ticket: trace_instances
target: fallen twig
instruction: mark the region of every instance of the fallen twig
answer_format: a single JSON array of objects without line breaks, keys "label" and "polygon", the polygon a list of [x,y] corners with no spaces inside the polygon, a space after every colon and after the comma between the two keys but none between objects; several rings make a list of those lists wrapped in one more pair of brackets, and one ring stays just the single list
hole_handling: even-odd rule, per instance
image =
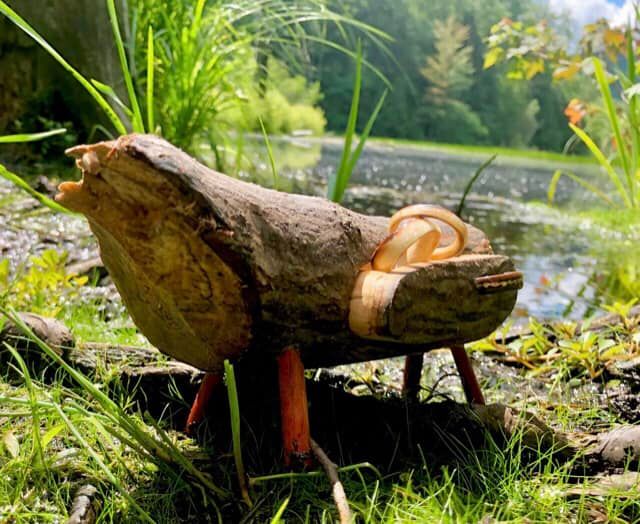
[{"label": "fallen twig", "polygon": [[94,524],[97,519],[96,502],[95,497],[97,490],[92,484],[85,484],[78,489],[73,500],[68,520],[67,519],[66,524]]},{"label": "fallen twig", "polygon": [[332,462],[320,446],[311,438],[311,448],[316,458],[324,470],[332,486],[332,492],[334,500],[338,510],[341,524],[350,524],[352,521],[352,516],[343,486],[339,478],[336,464]]}]

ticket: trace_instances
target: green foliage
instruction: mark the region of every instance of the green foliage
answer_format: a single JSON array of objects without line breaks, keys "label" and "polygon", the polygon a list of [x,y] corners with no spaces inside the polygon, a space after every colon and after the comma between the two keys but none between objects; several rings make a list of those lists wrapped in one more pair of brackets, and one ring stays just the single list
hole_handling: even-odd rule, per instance
[{"label": "green foliage", "polygon": [[[394,84],[377,121],[375,133],[379,136],[457,143],[489,144],[510,147],[525,147],[561,151],[571,134],[565,126],[562,111],[570,98],[560,85],[553,84],[550,75],[541,76],[527,89],[515,88],[512,82],[504,81],[502,68],[482,69],[486,45],[485,38],[496,20],[505,17],[516,19],[542,18],[546,14],[538,2],[528,1],[492,0],[487,2],[434,0],[425,4],[423,0],[349,0],[344,5],[350,15],[382,29],[395,39],[389,46],[393,59],[365,42],[366,57]],[[429,89],[435,87],[422,74],[427,57],[435,58],[437,54],[436,23],[445,24],[451,18],[468,28],[468,36],[463,46],[471,51],[468,69],[471,87],[466,79],[459,85],[465,89],[451,97],[460,103],[442,106],[439,112]],[[326,115],[328,130],[341,133],[346,126],[351,98],[354,72],[347,57],[329,49],[312,47],[310,55],[315,71],[308,73],[310,78],[320,79],[323,96],[321,103]],[[376,104],[383,83],[369,71],[365,71],[361,96],[362,114],[370,114]],[[443,60],[437,75],[429,75],[433,80],[447,79],[452,65]],[[443,37],[439,47],[454,46]],[[327,36],[333,38],[333,28],[327,28]],[[465,76],[464,66],[455,72]]]},{"label": "green foliage", "polygon": [[473,143],[487,136],[488,132],[482,123],[480,118],[461,98],[467,94],[473,83],[472,47],[467,43],[469,38],[469,28],[456,20],[452,15],[443,21],[435,20],[433,28],[435,49],[433,54],[427,57],[425,66],[420,71],[428,83],[425,98],[426,106],[423,110],[428,129],[427,137],[449,142]]},{"label": "green foliage", "polygon": [[[260,131],[260,118],[269,133],[288,133],[298,130],[309,130],[316,135],[324,130],[324,118],[321,111],[312,107],[319,95],[317,85],[307,83],[301,76],[288,73],[276,56],[286,57],[289,67],[293,67],[307,39],[321,45],[331,44],[318,31],[322,25],[348,26],[377,40],[385,36],[373,28],[332,11],[321,0],[303,0],[293,3],[280,0],[225,2],[150,0],[136,0],[132,5],[135,22],[135,51],[137,71],[143,71],[148,61],[145,52],[149,42],[148,27],[154,27],[155,85],[153,107],[157,129],[161,135],[173,143],[197,155],[202,142],[209,143],[217,159],[223,159],[224,150],[231,148],[230,130],[234,129]],[[269,67],[265,72],[256,56],[266,56]],[[150,81],[139,74],[137,81],[141,84]],[[268,77],[266,88],[262,79]]]},{"label": "green foliage", "polygon": [[469,27],[458,22],[452,15],[443,21],[436,20],[433,27],[434,39],[434,53],[427,57],[425,66],[420,71],[429,84],[427,91],[427,99],[432,100],[435,104],[449,100],[455,100],[466,93],[473,84],[474,69],[471,62],[473,49],[468,43],[469,35]]},{"label": "green foliage", "polygon": [[68,256],[66,252],[60,253],[52,249],[44,251],[40,256],[32,256],[29,260],[29,267],[23,272],[19,271],[16,277],[12,278],[8,259],[0,259],[0,296],[4,297],[12,307],[22,311],[29,311],[47,316],[58,316],[64,307],[77,298],[80,287],[87,283],[87,277],[67,274],[65,267]]},{"label": "green foliage", "polygon": [[39,133],[24,134],[8,135],[0,136],[0,144],[9,143],[24,143],[28,142],[37,141],[47,138],[65,133],[67,129],[61,128]]},{"label": "green foliage", "polygon": [[[146,131],[138,98],[145,98],[147,127],[196,155],[203,141],[209,143],[220,160],[229,142],[229,132],[233,125],[248,124],[251,130],[257,129],[258,118],[262,118],[267,128],[277,133],[306,129],[318,134],[325,128],[322,112],[312,107],[308,100],[318,97],[317,87],[310,85],[300,76],[291,75],[279,86],[275,80],[267,94],[255,87],[255,54],[272,55],[279,53],[292,61],[299,55],[306,40],[350,53],[347,48],[325,39],[318,32],[324,24],[347,26],[379,43],[387,36],[372,27],[334,12],[321,0],[304,0],[294,3],[278,0],[226,2],[149,0],[136,0],[131,5],[132,41],[124,42],[114,0],[105,0],[129,102],[128,105],[119,99],[112,87],[84,77],[24,20],[4,3],[0,1],[0,11],[38,43],[82,85],[105,112],[118,134]],[[249,118],[233,119],[247,102],[247,93],[257,89],[261,96],[253,97]],[[130,120],[130,124],[119,118],[114,108],[121,109]]]},{"label": "green foliage", "polygon": [[[636,208],[640,199],[640,132],[638,128],[639,119],[636,96],[638,91],[635,87],[636,70],[638,66],[637,50],[630,29],[611,28],[606,20],[585,26],[581,46],[581,53],[570,55],[559,41],[557,34],[544,23],[530,26],[504,19],[492,28],[488,43],[489,47],[485,57],[485,68],[490,68],[500,62],[506,62],[510,69],[509,76],[530,79],[542,72],[548,67],[554,68],[554,79],[570,79],[579,73],[594,77],[601,96],[602,106],[597,111],[606,117],[606,122],[610,130],[608,136],[600,137],[601,145],[597,143],[587,130],[578,126],[589,111],[585,104],[575,97],[565,111],[575,136],[584,144],[598,162],[619,198],[615,203],[605,192],[569,173],[570,177],[611,205],[622,203],[625,207]],[[624,90],[624,96],[619,100],[615,100],[609,83],[614,80],[618,80],[617,90]],[[566,173],[557,170],[550,187],[549,195],[552,200],[558,179]],[[626,60],[627,72],[617,69],[616,63]],[[613,74],[606,70],[603,62],[599,56],[609,60],[605,63],[613,68]]]},{"label": "green foliage", "polygon": [[483,124],[480,116],[471,109],[469,105],[458,100],[446,100],[440,105],[423,107],[421,112],[425,114],[425,131],[427,139],[438,140],[450,143],[471,144],[480,142],[488,136],[488,130]]},{"label": "green foliage", "polygon": [[[575,323],[566,323],[551,325],[545,325],[534,319],[529,319],[529,334],[525,334],[508,343],[502,341],[499,334],[494,334],[485,340],[472,344],[473,349],[490,353],[507,362],[517,363],[533,376],[544,376],[555,379],[566,380],[576,377],[592,380],[601,376],[609,366],[616,362],[630,361],[640,356],[640,349],[637,343],[638,317],[633,320],[623,315],[624,323],[591,331],[588,320],[579,331]],[[610,308],[619,313],[628,313],[635,300],[625,303],[616,303]]]},{"label": "green foliage", "polygon": [[356,148],[352,151],[352,145],[355,137],[360,101],[360,95],[362,80],[362,55],[361,44],[358,43],[356,62],[356,71],[351,104],[347,126],[345,133],[345,139],[340,163],[335,173],[330,176],[327,190],[329,199],[335,202],[341,201],[351,176],[374,124],[387,96],[387,90],[384,91],[377,104],[366,123]]},{"label": "green foliage", "polygon": [[[83,396],[72,393],[56,399],[45,387],[39,387],[37,392],[44,400],[35,399],[35,391],[25,366],[21,366],[25,384],[30,392],[29,404],[37,403],[38,410],[53,412],[61,419],[78,445],[98,467],[94,469],[102,473],[98,478],[116,488],[144,521],[154,522],[145,509],[140,506],[111,469],[111,459],[103,459],[113,454],[114,441],[126,446],[127,452],[134,454],[139,461],[170,479],[174,490],[187,491],[189,486],[201,495],[204,505],[208,505],[217,510],[217,501],[228,497],[228,492],[218,486],[183,454],[178,444],[162,429],[155,423],[150,427],[143,423],[139,416],[127,414],[127,409],[114,401],[92,380],[70,365],[26,326],[12,308],[0,303],[0,312],[23,332],[54,363],[77,385]],[[101,435],[103,444],[89,443],[70,418],[79,415],[95,429],[89,435]],[[40,438],[40,428],[34,426],[33,438]],[[1,404],[12,401],[5,396]],[[125,460],[118,458],[115,464],[122,464]],[[118,448],[119,456],[122,457],[123,448]],[[20,404],[22,399],[17,398],[15,404]]]},{"label": "green foliage", "polygon": [[40,202],[40,203],[54,211],[64,213],[71,213],[70,211],[34,189],[20,177],[16,174],[7,170],[4,166],[0,164],[0,177],[4,178],[19,188],[27,193]]},{"label": "green foliage", "polygon": [[[229,124],[237,129],[261,132],[261,123],[269,134],[289,134],[297,132],[303,132],[315,135],[322,135],[326,122],[322,110],[316,106],[321,97],[318,82],[310,83],[301,75],[294,75],[277,59],[269,59],[260,83],[250,82],[243,88],[244,99],[234,108],[229,110],[226,119]],[[255,78],[260,70],[260,66],[253,60],[253,69],[248,69],[246,78]]]}]

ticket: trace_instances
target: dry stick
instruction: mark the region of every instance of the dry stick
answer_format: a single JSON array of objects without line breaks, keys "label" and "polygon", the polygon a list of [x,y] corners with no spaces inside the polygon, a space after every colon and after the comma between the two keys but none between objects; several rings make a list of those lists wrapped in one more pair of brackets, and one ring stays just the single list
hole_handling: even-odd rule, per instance
[{"label": "dry stick", "polygon": [[332,462],[321,447],[311,438],[311,448],[313,453],[320,464],[323,468],[332,486],[332,492],[334,500],[338,510],[341,524],[350,524],[352,521],[352,516],[343,486],[339,478],[336,464]]},{"label": "dry stick", "polygon": [[74,497],[69,517],[65,524],[93,524],[97,521],[97,516],[95,504],[95,497],[97,490],[92,484],[85,484],[78,489]]}]

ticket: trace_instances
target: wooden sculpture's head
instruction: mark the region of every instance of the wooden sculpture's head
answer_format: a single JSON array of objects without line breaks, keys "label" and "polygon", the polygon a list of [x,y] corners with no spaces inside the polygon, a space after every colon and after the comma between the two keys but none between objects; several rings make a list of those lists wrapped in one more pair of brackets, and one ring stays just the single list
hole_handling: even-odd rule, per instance
[{"label": "wooden sculpture's head", "polygon": [[101,255],[134,321],[153,344],[166,354],[205,370],[219,370],[225,358],[235,357],[250,345],[251,317],[240,278],[206,241],[207,232],[216,228],[205,215],[197,212],[200,204],[190,194],[182,190],[180,179],[149,168],[142,159],[133,166],[129,163],[119,165],[118,148],[124,145],[125,137],[116,143],[106,142],[73,148],[67,153],[74,157],[84,177],[81,182],[62,182],[56,200],[65,206],[86,216],[101,248]]}]

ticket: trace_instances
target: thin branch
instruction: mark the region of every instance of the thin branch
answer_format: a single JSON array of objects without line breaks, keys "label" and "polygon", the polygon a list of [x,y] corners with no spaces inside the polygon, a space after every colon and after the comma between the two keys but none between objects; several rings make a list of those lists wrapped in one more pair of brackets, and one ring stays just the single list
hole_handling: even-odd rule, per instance
[{"label": "thin branch", "polygon": [[332,493],[339,515],[341,524],[350,524],[353,520],[344,488],[339,478],[337,467],[329,458],[321,447],[311,438],[311,448],[313,453],[325,472],[332,486]]}]

